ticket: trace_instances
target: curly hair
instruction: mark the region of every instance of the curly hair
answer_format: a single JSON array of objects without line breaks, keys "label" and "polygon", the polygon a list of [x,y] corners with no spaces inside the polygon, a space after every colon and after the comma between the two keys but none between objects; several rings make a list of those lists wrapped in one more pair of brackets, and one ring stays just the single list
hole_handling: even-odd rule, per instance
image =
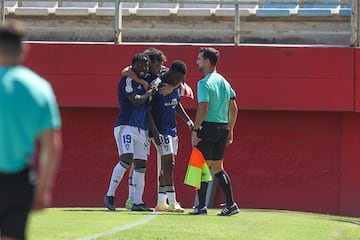
[{"label": "curly hair", "polygon": [[162,64],[167,61],[167,59],[163,52],[161,50],[154,48],[147,48],[143,53],[147,55],[153,63],[156,62],[160,62]]}]

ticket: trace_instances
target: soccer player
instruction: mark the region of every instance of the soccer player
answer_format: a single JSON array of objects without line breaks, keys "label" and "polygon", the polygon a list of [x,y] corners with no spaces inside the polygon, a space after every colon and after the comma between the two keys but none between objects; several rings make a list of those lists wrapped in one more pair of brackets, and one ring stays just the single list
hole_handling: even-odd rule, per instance
[{"label": "soccer player", "polygon": [[[226,207],[217,215],[222,216],[228,216],[239,213],[239,209],[233,198],[232,188],[230,178],[224,169],[223,164],[224,151],[226,146],[232,143],[233,139],[233,130],[236,122],[238,110],[235,98],[235,92],[225,78],[215,70],[220,55],[219,51],[210,47],[206,48],[200,48],[196,62],[200,71],[204,73],[204,78],[198,81],[197,95],[198,97],[198,107],[194,124],[192,131],[192,145],[197,147],[202,153],[209,166],[217,179],[224,194],[226,199]],[[197,215],[207,214],[207,209],[205,204],[208,182],[202,182],[198,194],[199,204],[188,214]]]},{"label": "soccer player", "polygon": [[[147,55],[150,59],[151,63],[150,62],[149,71],[143,79],[135,74],[131,67],[126,67],[122,72],[123,75],[131,78],[143,86],[145,90],[148,90],[150,85],[149,82],[157,78],[160,74],[165,73],[168,69],[163,64],[167,61],[166,57],[162,51],[155,48],[147,48],[143,53]],[[128,198],[125,204],[125,208],[131,209],[134,202],[134,187],[132,179],[133,173],[133,165],[131,165],[128,179],[129,193]],[[170,93],[170,89],[174,88],[169,86],[162,90]]]},{"label": "soccer player", "polygon": [[[152,101],[149,113],[149,119],[150,129],[157,152],[161,157],[160,168],[157,206],[155,207],[155,211],[161,211],[184,212],[184,210],[177,201],[173,179],[173,171],[175,164],[175,157],[177,153],[178,147],[177,125],[176,118],[177,113],[191,128],[193,126],[193,122],[185,111],[180,102],[179,83],[183,82],[187,71],[185,63],[181,61],[174,61],[167,72],[159,77],[162,82],[159,87],[166,83],[176,88],[169,94],[165,95],[158,94],[154,95]],[[167,203],[167,198],[169,202],[169,206]]]},{"label": "soccer player", "polygon": [[[58,107],[54,93],[49,83],[31,70],[21,65],[26,47],[22,42],[26,34],[22,24],[13,20],[7,20],[0,28],[0,159],[0,239],[25,239],[25,232],[28,216],[31,209],[38,210],[50,206],[54,181],[62,147],[61,132],[61,121]],[[38,179],[36,182],[35,168],[36,140],[39,140],[39,164]]]},{"label": "soccer player", "polygon": [[[134,203],[131,209],[133,211],[153,211],[146,206],[142,199],[144,189],[146,165],[149,144],[148,139],[148,123],[147,116],[149,105],[149,98],[154,92],[154,88],[150,88],[147,92],[140,84],[129,77],[123,76],[118,84],[118,98],[120,110],[114,129],[114,136],[117,144],[120,160],[118,164],[114,167],[107,193],[104,198],[105,205],[110,211],[115,211],[115,192],[124,174],[131,164],[134,164],[133,180],[134,188]],[[132,60],[132,69],[140,78],[144,78],[149,69],[150,64],[150,60],[148,56],[144,54],[136,54]]]}]

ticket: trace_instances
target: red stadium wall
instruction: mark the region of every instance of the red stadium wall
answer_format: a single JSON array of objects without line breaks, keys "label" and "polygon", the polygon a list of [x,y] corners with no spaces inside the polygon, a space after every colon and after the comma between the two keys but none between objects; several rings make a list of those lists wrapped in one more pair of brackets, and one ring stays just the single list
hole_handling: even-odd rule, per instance
[{"label": "red stadium wall", "polygon": [[[360,139],[359,90],[360,73],[357,63],[360,59],[360,49],[332,47],[314,47],[218,46],[222,56],[217,70],[224,74],[235,88],[240,111],[235,131],[235,141],[228,149],[225,156],[225,166],[231,177],[236,200],[241,208],[263,208],[297,210],[354,216],[360,216],[360,173],[360,149],[357,145]],[[116,145],[113,138],[113,124],[118,113],[116,90],[122,68],[129,64],[134,53],[141,52],[150,45],[74,44],[40,44],[32,44],[26,64],[51,82],[57,95],[63,121],[64,152],[55,188],[54,206],[103,206],[103,199],[113,167],[118,160]],[[175,180],[178,199],[186,207],[191,207],[194,199],[194,189],[183,184],[184,177],[191,148],[189,131],[183,122],[179,122],[180,145],[175,172]],[[196,93],[196,83],[202,76],[195,65],[198,46],[155,45],[167,55],[169,66],[173,60],[180,59],[188,64],[187,81]],[[156,155],[153,146],[149,160],[144,199],[151,207],[156,204]],[[127,196],[127,180],[123,179],[117,191],[117,205],[123,206]],[[195,114],[196,100],[184,99],[183,103],[193,119]],[[218,188],[214,206],[219,206],[224,200]]]}]

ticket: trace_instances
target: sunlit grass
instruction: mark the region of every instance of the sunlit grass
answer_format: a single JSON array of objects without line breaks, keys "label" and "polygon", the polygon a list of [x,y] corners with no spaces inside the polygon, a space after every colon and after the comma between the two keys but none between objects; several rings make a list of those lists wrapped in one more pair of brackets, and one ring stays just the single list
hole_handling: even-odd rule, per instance
[{"label": "sunlit grass", "polygon": [[[150,218],[149,213],[133,212],[122,209],[112,213],[103,208],[51,208],[39,213],[31,214],[28,236],[30,240],[55,239],[72,239],[93,237],[88,239],[175,239],[229,239],[254,240],[360,240],[360,218],[355,218],[298,212],[269,210],[242,209],[240,214],[229,217],[220,217],[215,215],[221,210],[217,209],[209,209],[207,216],[191,216],[186,213],[182,214],[176,213],[163,213]],[[122,228],[128,224],[132,224],[128,229]],[[138,221],[145,219],[144,223]]]}]

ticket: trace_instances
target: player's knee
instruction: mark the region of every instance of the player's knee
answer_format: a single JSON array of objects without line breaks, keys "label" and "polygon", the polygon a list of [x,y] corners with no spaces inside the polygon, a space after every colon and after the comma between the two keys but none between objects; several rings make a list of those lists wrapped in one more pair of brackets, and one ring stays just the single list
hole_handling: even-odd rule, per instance
[{"label": "player's knee", "polygon": [[215,174],[224,170],[223,166],[223,162],[222,160],[218,160],[216,161],[210,161],[210,167],[214,174]]},{"label": "player's knee", "polygon": [[123,167],[127,169],[132,164],[133,160],[133,154],[131,153],[125,153],[127,154],[122,154],[120,157],[120,159],[119,164],[123,166]]},{"label": "player's knee", "polygon": [[128,169],[130,165],[131,164],[123,160],[119,160],[121,161],[119,162],[121,166],[125,168],[126,169]]},{"label": "player's knee", "polygon": [[141,173],[145,173],[146,169],[146,161],[142,160],[135,160],[134,163],[134,171]]},{"label": "player's knee", "polygon": [[128,169],[132,162],[132,160],[128,158],[121,158],[121,160],[119,162],[120,165],[126,169]]},{"label": "player's knee", "polygon": [[218,165],[211,165],[210,167],[214,174],[218,173],[219,172],[223,171],[222,167]]}]

